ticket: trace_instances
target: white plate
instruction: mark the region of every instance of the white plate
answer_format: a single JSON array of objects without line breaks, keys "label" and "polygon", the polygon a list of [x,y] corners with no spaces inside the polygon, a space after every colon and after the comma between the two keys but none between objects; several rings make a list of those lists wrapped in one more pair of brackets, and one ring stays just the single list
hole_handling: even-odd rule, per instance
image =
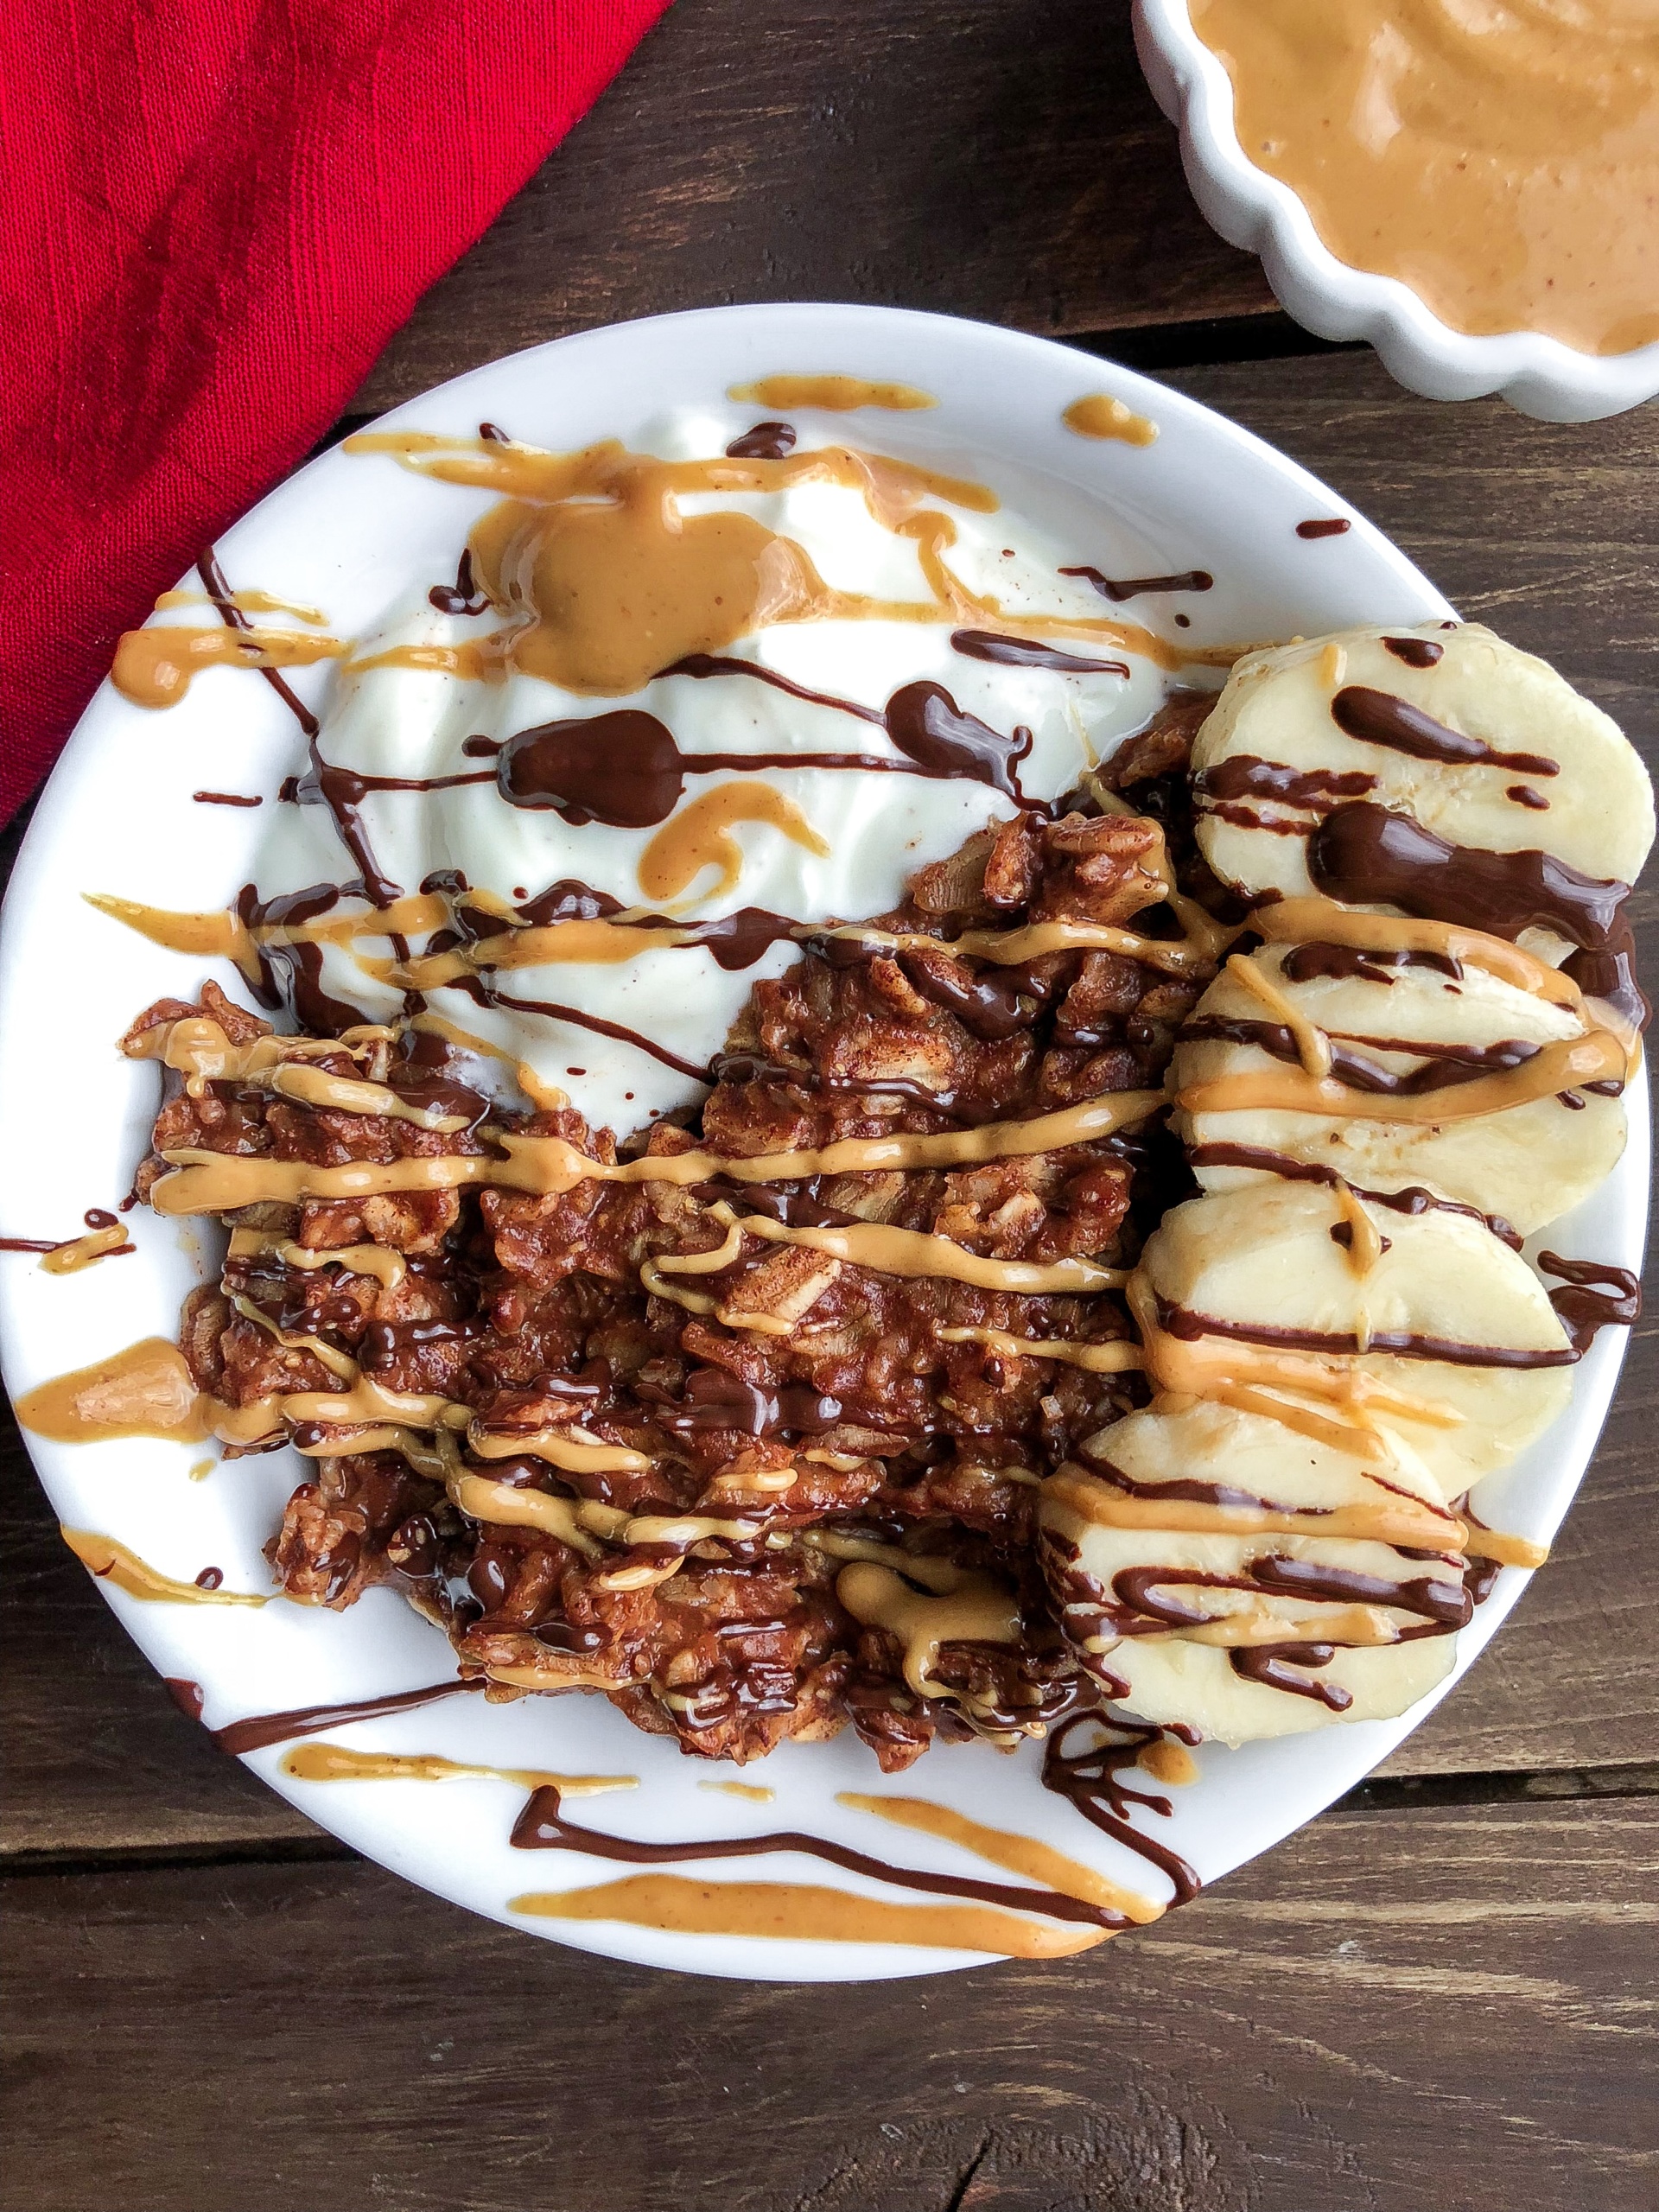
[{"label": "white plate", "polygon": [[1137,53],[1154,99],[1180,134],[1184,168],[1192,195],[1209,222],[1228,242],[1260,256],[1275,297],[1300,324],[1329,340],[1369,339],[1398,382],[1430,397],[1459,401],[1497,391],[1520,411],[1551,422],[1589,421],[1627,410],[1659,393],[1659,342],[1618,355],[1586,354],[1536,330],[1473,336],[1448,327],[1402,280],[1347,264],[1325,245],[1303,201],[1287,184],[1256,166],[1243,151],[1236,129],[1232,85],[1224,65],[1192,28],[1187,0],[1135,0],[1134,20]]},{"label": "white plate", "polygon": [[[1371,526],[1289,461],[1186,398],[1090,357],[1007,331],[916,314],[836,306],[723,308],[639,322],[563,340],[480,369],[385,417],[389,424],[467,434],[486,417],[552,448],[623,435],[668,404],[720,402],[728,385],[781,371],[836,372],[919,385],[939,398],[933,412],[854,417],[856,440],[988,479],[1071,535],[1079,562],[1213,573],[1215,590],[1192,602],[1194,642],[1310,633],[1360,621],[1414,622],[1451,612],[1434,588]],[[127,1190],[155,1109],[156,1077],[112,1049],[133,1014],[159,995],[194,995],[207,964],[154,947],[85,905],[81,893],[105,890],[177,909],[220,906],[248,876],[266,813],[194,805],[197,787],[270,792],[297,762],[296,728],[270,688],[246,672],[210,671],[170,712],[144,713],[103,687],[48,785],[18,862],[0,935],[0,1225],[10,1235],[66,1235]],[[359,1747],[442,1753],[474,1763],[639,1775],[639,1790],[570,1808],[583,1822],[655,1840],[800,1829],[913,1866],[984,1878],[995,1872],[964,1851],[836,1805],[836,1791],[891,1788],[1042,1839],[1135,1889],[1161,1888],[1147,1866],[1039,1785],[1039,1752],[940,1746],[890,1785],[850,1730],[830,1745],[785,1746],[747,1777],[778,1791],[764,1808],[697,1787],[723,1775],[636,1731],[600,1698],[579,1695],[489,1707],[470,1697],[329,1732]],[[512,1914],[513,1896],[615,1878],[615,1866],[508,1847],[523,1792],[497,1781],[294,1783],[279,1775],[280,1745],[247,1762],[304,1811],[365,1855],[473,1910],[608,1955],[698,1972],[797,1981],[920,1974],[976,1962],[975,1955],[893,1947],[671,1936],[620,1923],[569,1924]],[[415,1688],[454,1671],[448,1642],[387,1590],[340,1615],[274,1602],[261,1611],[140,1604],[104,1586],[117,1614],[160,1672],[203,1685],[207,1722]],[[445,486],[333,451],[311,462],[220,541],[228,575],[325,608],[346,632],[359,630],[411,575],[453,576],[470,505]],[[188,1580],[212,1563],[232,1590],[268,1586],[262,1548],[302,1468],[286,1450],[188,1478],[200,1449],[149,1440],[62,1446],[28,1439],[60,1519],[120,1538],[161,1570]],[[54,1279],[23,1255],[0,1255],[5,1377],[15,1392],[176,1325],[181,1300],[205,1272],[207,1233],[138,1211],[130,1217],[139,1255]],[[1434,1698],[1400,1720],[1326,1729],[1236,1752],[1205,1746],[1201,1777],[1153,1827],[1211,1881],[1288,1834],[1352,1786],[1421,1719]],[[1478,1493],[1484,1518],[1540,1540],[1551,1538],[1580,1480],[1616,1383],[1624,1332],[1607,1332],[1577,1371],[1571,1410],[1526,1458]],[[1630,1090],[1631,1147],[1616,1176],[1548,1240],[1567,1254],[1639,1266],[1648,1172],[1645,1082]],[[1103,389],[1159,424],[1151,447],[1084,441],[1061,427],[1065,406]],[[707,1866],[709,1878],[798,1880],[904,1898],[806,1857]],[[1525,1577],[1510,1569],[1460,1642],[1460,1674],[1509,1612]],[[1298,522],[1341,516],[1346,533],[1304,540]],[[295,687],[315,704],[327,671],[308,670]]]}]

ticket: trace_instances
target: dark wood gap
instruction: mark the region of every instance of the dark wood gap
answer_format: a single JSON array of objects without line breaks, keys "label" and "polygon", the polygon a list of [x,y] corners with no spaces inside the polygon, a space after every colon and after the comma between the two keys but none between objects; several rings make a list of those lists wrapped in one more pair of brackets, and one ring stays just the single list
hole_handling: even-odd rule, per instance
[{"label": "dark wood gap", "polygon": [[321,1833],[309,1836],[251,1838],[245,1841],[208,1841],[197,1845],[134,1846],[90,1849],[26,1849],[0,1855],[0,1886],[9,1880],[41,1876],[96,1876],[229,1866],[272,1866],[359,1861],[363,1855],[332,1835]]},{"label": "dark wood gap", "polygon": [[[1659,1763],[1621,1767],[1527,1774],[1474,1774],[1373,1779],[1362,1783],[1326,1809],[1331,1814],[1397,1814],[1404,1811],[1591,1799],[1599,1801],[1659,1796]],[[276,1866],[357,1861],[362,1854],[328,1834],[184,1845],[118,1847],[88,1850],[22,1850],[0,1856],[0,1882],[42,1875],[88,1877],[224,1866]]]},{"label": "dark wood gap", "polygon": [[1373,1777],[1358,1784],[1338,1802],[1332,1810],[1355,1813],[1388,1813],[1420,1807],[1461,1807],[1524,1802],[1535,1804],[1565,1800],[1640,1797],[1659,1795],[1659,1762],[1587,1769],[1584,1768],[1527,1772],[1468,1772],[1452,1774]]},{"label": "dark wood gap", "polygon": [[1205,318],[1137,327],[1065,334],[1060,342],[1147,372],[1309,356],[1368,351],[1368,340],[1332,341],[1315,335],[1280,310],[1227,317]]}]

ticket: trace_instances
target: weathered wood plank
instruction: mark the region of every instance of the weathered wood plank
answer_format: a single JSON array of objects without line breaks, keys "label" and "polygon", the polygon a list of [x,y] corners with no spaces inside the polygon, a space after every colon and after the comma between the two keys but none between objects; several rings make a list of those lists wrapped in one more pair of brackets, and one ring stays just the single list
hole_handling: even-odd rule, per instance
[{"label": "weathered wood plank", "polygon": [[1659,2179],[1652,2075],[1659,2025],[1651,1973],[1659,1802],[1334,1815],[1160,1927],[1077,1960],[888,1986],[795,1989],[704,1981],[585,1959],[466,1916],[363,1864],[176,1870],[10,1881],[10,2164],[0,2204],[26,2212],[83,2212],[90,2202],[143,2204],[146,2212],[397,2207],[648,2212],[1645,2212]]},{"label": "weathered wood plank", "polygon": [[1135,61],[1125,0],[892,0],[878,10],[799,0],[678,0],[612,87],[469,254],[429,292],[374,368],[356,404],[374,412],[503,353],[610,321],[731,302],[828,299],[929,308],[1053,334],[1269,311],[1274,304],[1257,264],[1211,232],[1186,193],[1174,133],[1157,111]]},{"label": "weathered wood plank", "polygon": [[[1186,371],[1168,379],[1304,459],[1390,531],[1463,606],[1550,658],[1622,720],[1653,760],[1659,739],[1659,632],[1649,602],[1659,535],[1651,488],[1659,456],[1659,407],[1599,424],[1561,429],[1523,421],[1497,401],[1443,408],[1399,392],[1370,356],[1345,355]],[[12,1657],[5,1671],[13,1783],[0,1824],[0,1847],[15,1851],[122,1846],[159,1849],[307,1834],[307,1824],[214,1753],[174,1710],[73,1564],[49,1539],[31,1480],[7,1484],[26,1566],[3,1590]],[[1469,1681],[1388,1765],[1392,1775],[1569,1769],[1643,1762],[1659,1756],[1659,1686],[1643,1658],[1644,1619],[1659,1566],[1659,1464],[1650,1445],[1659,1400],[1659,1329],[1639,1330],[1618,1407],[1554,1560]],[[1659,890],[1637,899],[1649,976],[1659,973]]]},{"label": "weathered wood plank", "polygon": [[204,1731],[178,1711],[144,1657],[123,1631],[86,1572],[67,1550],[8,1414],[0,1414],[0,1732],[6,1746],[7,1786],[0,1809],[0,1854],[246,1847],[321,1833],[239,1764],[218,1751]]}]

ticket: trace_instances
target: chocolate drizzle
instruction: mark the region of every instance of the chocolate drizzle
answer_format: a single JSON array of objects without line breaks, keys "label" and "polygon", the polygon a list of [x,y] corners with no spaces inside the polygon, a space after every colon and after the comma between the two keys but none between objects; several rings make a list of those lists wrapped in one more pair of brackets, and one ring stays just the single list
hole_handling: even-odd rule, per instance
[{"label": "chocolate drizzle", "polygon": [[1537,1255],[1540,1270],[1560,1279],[1565,1287],[1550,1293],[1551,1303],[1564,1324],[1579,1357],[1587,1351],[1597,1332],[1605,1326],[1633,1326],[1643,1313],[1640,1280],[1631,1271],[1608,1264],[1566,1259],[1546,1250]]},{"label": "chocolate drizzle", "polygon": [[733,440],[725,449],[726,457],[733,459],[783,460],[792,451],[797,442],[797,434],[791,424],[780,421],[766,421],[758,423]]},{"label": "chocolate drizzle", "polygon": [[200,1684],[189,1678],[163,1677],[164,1685],[173,1702],[188,1719],[200,1722],[205,1701],[205,1694]]},{"label": "chocolate drizzle", "polygon": [[1196,1313],[1159,1298],[1159,1327],[1179,1341],[1193,1342],[1211,1336],[1262,1346],[1348,1356],[1372,1353],[1477,1368],[1531,1370],[1573,1364],[1581,1355],[1574,1347],[1543,1348],[1483,1345],[1396,1331],[1376,1331],[1363,1347],[1355,1334],[1301,1329],[1236,1320]]},{"label": "chocolate drizzle", "polygon": [[[1194,1868],[1173,1849],[1132,1825],[1127,1815],[1133,1805],[1167,1818],[1173,1809],[1168,1796],[1131,1789],[1122,1778],[1149,1745],[1166,1733],[1190,1745],[1198,1740],[1194,1732],[1178,1725],[1165,1728],[1118,1719],[1090,1704],[1065,1716],[1052,1727],[1045,1748],[1042,1774],[1044,1786],[1065,1798],[1090,1824],[1156,1866],[1173,1883],[1174,1906],[1192,1902],[1202,1886]],[[1069,1749],[1077,1734],[1092,1732],[1085,1749]]]},{"label": "chocolate drizzle", "polygon": [[1455,731],[1398,696],[1364,686],[1348,686],[1336,692],[1331,702],[1332,717],[1342,730],[1353,739],[1421,759],[1456,766],[1484,766],[1535,776],[1553,777],[1560,774],[1560,763],[1541,755],[1499,751],[1479,739]]},{"label": "chocolate drizzle", "polygon": [[1422,670],[1437,664],[1443,657],[1444,647],[1437,642],[1416,637],[1386,636],[1380,640],[1385,649],[1408,666]]},{"label": "chocolate drizzle", "polygon": [[1448,954],[1408,948],[1381,949],[1311,941],[1289,948],[1282,962],[1281,973],[1288,981],[1296,984],[1319,978],[1363,980],[1389,986],[1395,979],[1389,971],[1421,966],[1440,973],[1454,982],[1462,982],[1462,963]]},{"label": "chocolate drizzle", "polygon": [[[230,587],[219,563],[215,549],[211,545],[200,551],[194,566],[208,598],[227,627],[245,632],[253,626],[234,601]],[[298,698],[277,669],[262,666],[258,671],[295,717],[307,740],[315,740],[320,731],[319,721]]]},{"label": "chocolate drizzle", "polygon": [[[912,774],[940,780],[967,779],[984,783],[1023,807],[1042,807],[1025,798],[1018,783],[1016,766],[1031,750],[1031,732],[1022,728],[1006,736],[962,710],[944,687],[927,681],[912,683],[893,693],[883,715],[800,687],[750,662],[698,654],[663,671],[703,677],[741,671],[819,704],[834,707],[882,726],[904,760],[863,753],[781,752],[686,753],[665,723],[640,709],[620,709],[592,717],[558,721],[519,732],[497,754],[494,775],[503,799],[517,808],[554,810],[575,827],[593,822],[626,829],[650,829],[667,821],[681,801],[687,775],[782,769]],[[486,779],[475,774],[397,787],[391,779],[367,779],[372,787],[441,788],[449,783]]]},{"label": "chocolate drizzle", "polygon": [[1411,817],[1370,802],[1338,806],[1310,836],[1308,870],[1318,890],[1346,905],[1389,903],[1409,915],[1461,925],[1512,941],[1529,926],[1550,929],[1586,950],[1603,953],[1615,946],[1628,886],[1615,880],[1590,879],[1549,854],[1535,849],[1502,853],[1452,844]]},{"label": "chocolate drizzle", "polygon": [[[322,946],[314,943],[257,942],[253,944],[260,973],[250,986],[257,1002],[270,1011],[286,1009],[304,1029],[321,1036],[338,1035],[364,1020],[360,1010],[326,992],[321,985]],[[355,893],[359,887],[319,884],[261,901],[251,882],[242,887],[233,905],[238,919],[249,930],[297,927],[332,909],[342,896]]]},{"label": "chocolate drizzle", "polygon": [[1086,580],[1103,596],[1116,604],[1142,594],[1206,592],[1213,588],[1214,578],[1209,572],[1195,569],[1185,572],[1121,580],[1111,579],[1093,566],[1069,566],[1059,569],[1058,574]]},{"label": "chocolate drizzle", "polygon": [[995,632],[962,628],[950,633],[950,647],[962,656],[991,664],[1044,670],[1074,674],[1104,673],[1127,677],[1132,673],[1128,664],[1121,660],[1090,658],[1071,653],[1041,641],[1009,637]]},{"label": "chocolate drizzle", "polygon": [[546,1784],[533,1792],[512,1831],[511,1844],[520,1850],[561,1850],[626,1864],[662,1865],[790,1853],[810,1856],[854,1873],[925,1893],[962,1897],[1117,1932],[1133,1924],[1127,1914],[1063,1892],[901,1866],[846,1846],[802,1831],[775,1831],[753,1836],[656,1843],[615,1836],[575,1823],[563,1814],[558,1788]]},{"label": "chocolate drizzle", "polygon": [[[277,1743],[318,1733],[358,1720],[372,1719],[419,1707],[456,1694],[480,1690],[486,1687],[483,1678],[455,1678],[418,1688],[346,1703],[320,1705],[247,1717],[210,1732],[220,1750],[238,1756]],[[199,1700],[201,1693],[193,1683],[184,1687],[195,1690]],[[199,1703],[194,1717],[200,1718]]]},{"label": "chocolate drizzle", "polygon": [[1365,771],[1301,771],[1245,753],[1229,757],[1200,772],[1194,780],[1194,792],[1200,804],[1253,799],[1268,801],[1300,810],[1325,812],[1341,801],[1361,798],[1376,788],[1377,779]]},{"label": "chocolate drizzle", "polygon": [[478,588],[474,574],[471,547],[463,548],[458,565],[456,581],[453,587],[441,584],[431,588],[428,594],[429,601],[436,611],[453,615],[478,616],[491,605],[487,595]]},{"label": "chocolate drizzle", "polygon": [[[1512,1069],[1534,1058],[1541,1048],[1533,1041],[1516,1039],[1465,1046],[1392,1038],[1356,1037],[1339,1042],[1338,1033],[1329,1033],[1332,1075],[1349,1089],[1373,1095],[1419,1096],[1475,1080],[1492,1071]],[[1251,1045],[1290,1065],[1300,1062],[1300,1050],[1295,1035],[1287,1026],[1255,1019],[1200,1015],[1189,1020],[1180,1033],[1184,1041],[1217,1040]],[[1389,1070],[1350,1048],[1356,1044],[1373,1051],[1425,1055],[1421,1066],[1403,1073]]]},{"label": "chocolate drizzle", "polygon": [[1306,540],[1314,540],[1344,534],[1352,527],[1350,519],[1344,518],[1305,519],[1295,525],[1296,536]]},{"label": "chocolate drizzle", "polygon": [[[1232,1166],[1262,1170],[1285,1180],[1306,1182],[1332,1186],[1348,1179],[1335,1168],[1324,1163],[1300,1161],[1264,1147],[1226,1142],[1209,1142],[1192,1148],[1188,1158],[1192,1167]],[[1414,1217],[1434,1210],[1464,1215],[1484,1224],[1502,1242],[1519,1252],[1524,1241],[1508,1221],[1499,1216],[1484,1214],[1473,1206],[1438,1195],[1421,1186],[1409,1186],[1392,1193],[1349,1185],[1362,1201]]]},{"label": "chocolate drizzle", "polygon": [[1240,1677],[1271,1689],[1301,1696],[1324,1704],[1332,1713],[1341,1713],[1352,1707],[1352,1694],[1341,1685],[1316,1680],[1305,1670],[1326,1667],[1334,1656],[1337,1647],[1331,1643],[1287,1643],[1278,1644],[1233,1648],[1229,1654],[1230,1667]]}]

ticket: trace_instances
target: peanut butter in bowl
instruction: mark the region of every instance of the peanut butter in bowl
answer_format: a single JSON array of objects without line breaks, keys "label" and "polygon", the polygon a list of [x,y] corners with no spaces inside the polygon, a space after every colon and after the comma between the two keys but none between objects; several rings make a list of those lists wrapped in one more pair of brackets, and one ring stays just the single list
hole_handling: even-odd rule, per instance
[{"label": "peanut butter in bowl", "polygon": [[1223,63],[1233,85],[1237,139],[1248,160],[1296,192],[1328,251],[1351,268],[1401,279],[1450,328],[1473,337],[1536,331],[1588,356],[1620,356],[1659,340],[1659,0],[1188,0],[1193,30]]}]

